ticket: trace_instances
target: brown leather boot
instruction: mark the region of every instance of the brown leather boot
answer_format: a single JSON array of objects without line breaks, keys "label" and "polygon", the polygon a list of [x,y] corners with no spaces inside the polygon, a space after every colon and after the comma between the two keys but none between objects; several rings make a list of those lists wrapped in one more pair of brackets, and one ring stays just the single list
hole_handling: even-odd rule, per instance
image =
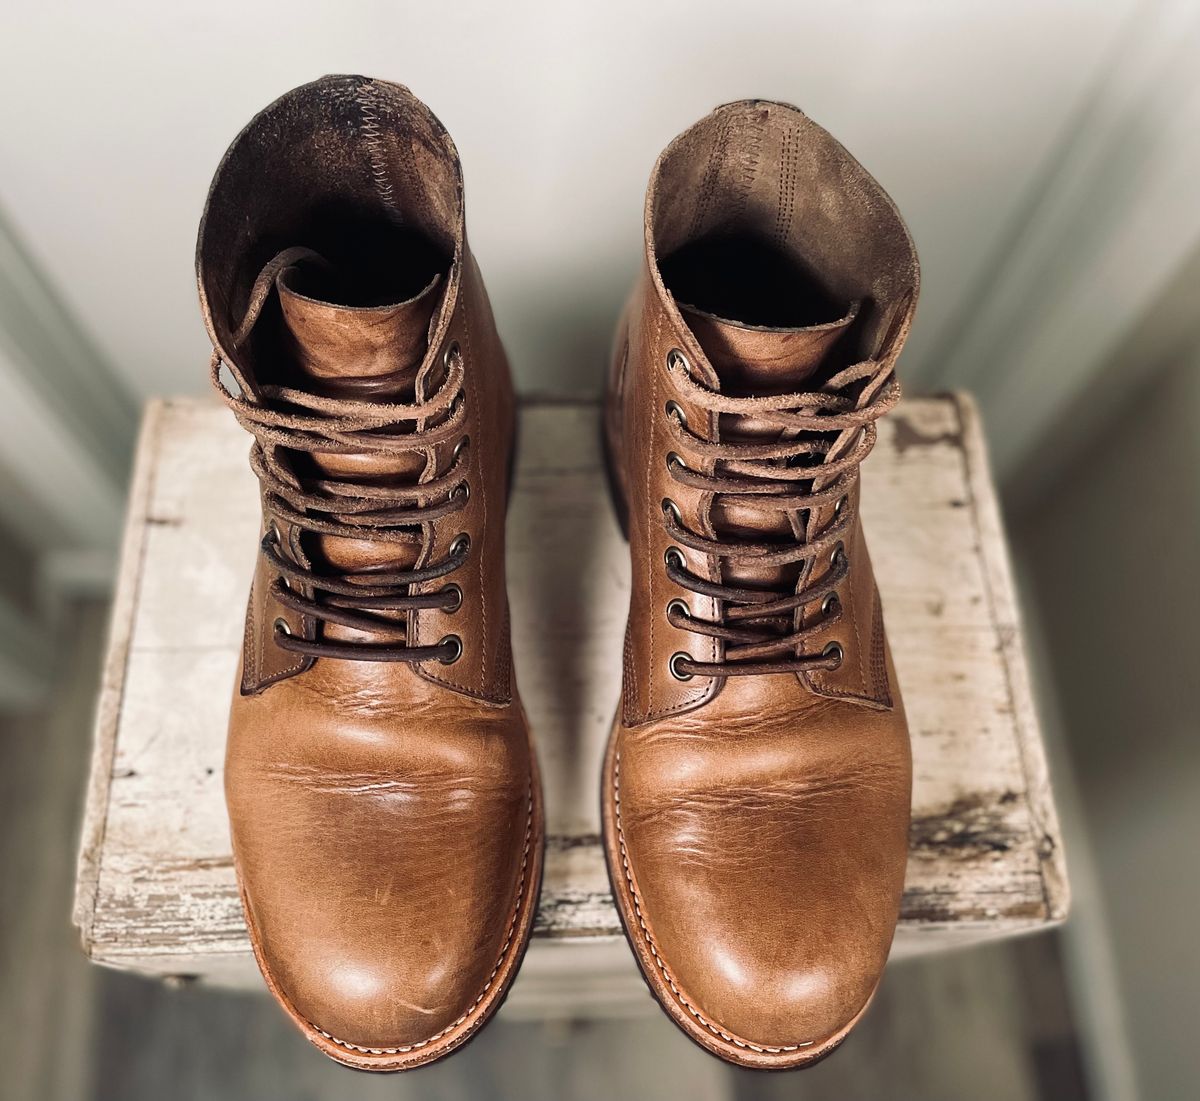
[{"label": "brown leather boot", "polygon": [[[263,523],[229,728],[225,781],[236,865],[251,942],[267,985],[310,1040],[331,1058],[363,1070],[398,1070],[430,1062],[466,1042],[498,1007],[514,977],[531,931],[542,868],[542,803],[534,752],[512,676],[503,540],[515,407],[508,369],[478,270],[465,240],[461,170],[451,139],[427,108],[401,87],[360,77],[328,77],[283,96],[254,119],[232,145],[216,174],[200,230],[197,266],[203,311],[215,349],[212,378],[242,425],[255,435],[250,462],[260,481]],[[224,364],[241,393],[221,384]]]},{"label": "brown leather boot", "polygon": [[792,106],[749,100],[720,108],[672,142],[655,167],[646,200],[644,268],[618,331],[606,415],[611,471],[631,544],[632,584],[622,698],[607,754],[602,800],[609,870],[619,911],[649,987],[676,1023],[703,1047],[732,1062],[762,1069],[812,1063],[840,1043],[870,1001],[889,953],[905,874],[910,796],[910,743],[859,518],[859,465],[876,440],[875,422],[899,397],[893,367],[909,328],[919,283],[916,254],[888,196],[833,138]]}]

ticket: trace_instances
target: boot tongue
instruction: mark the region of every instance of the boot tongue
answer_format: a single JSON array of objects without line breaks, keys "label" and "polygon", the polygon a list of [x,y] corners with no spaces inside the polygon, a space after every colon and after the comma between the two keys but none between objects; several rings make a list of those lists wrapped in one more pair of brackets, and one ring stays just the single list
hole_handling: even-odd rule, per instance
[{"label": "boot tongue", "polygon": [[857,314],[857,304],[852,305],[842,318],[825,323],[797,328],[760,327],[732,321],[681,303],[682,314],[720,379],[724,390],[732,394],[779,393],[802,389],[824,363]]},{"label": "boot tongue", "polygon": [[438,274],[416,296],[397,304],[374,306],[342,305],[303,293],[300,269],[290,268],[281,273],[276,283],[282,313],[285,350],[298,372],[318,382],[336,381],[325,389],[346,390],[337,380],[361,382],[360,389],[375,393],[386,386],[391,398],[412,390],[416,375],[425,354],[430,323],[439,298],[435,291],[442,278]]},{"label": "boot tongue", "polygon": [[[851,304],[842,317],[823,323],[796,328],[755,326],[726,319],[681,303],[681,312],[721,382],[723,393],[746,396],[800,392],[816,387],[820,379],[838,368],[836,348],[858,314],[858,303]],[[711,507],[711,519],[715,532],[734,539],[787,538],[794,532],[787,516],[779,512],[769,512],[726,502],[718,497]],[[726,562],[725,578],[728,583],[762,586],[783,586],[793,581],[798,572],[797,566],[764,567],[745,562]],[[747,416],[721,415],[721,436],[728,440],[763,440],[780,436],[779,427]]]},{"label": "boot tongue", "polygon": [[[276,279],[281,318],[281,349],[291,369],[291,385],[325,396],[361,401],[404,402],[413,399],[417,377],[427,350],[430,324],[441,299],[441,276],[437,274],[421,292],[403,301],[380,305],[346,305],[334,300],[342,290],[336,272],[307,265],[285,268]],[[413,484],[425,469],[425,458],[418,452],[381,453],[364,451],[346,453],[318,452],[295,457],[318,476],[373,485]],[[337,571],[409,569],[416,561],[420,546],[321,534],[306,538],[312,555]],[[326,624],[329,638],[354,635],[348,629]]]}]

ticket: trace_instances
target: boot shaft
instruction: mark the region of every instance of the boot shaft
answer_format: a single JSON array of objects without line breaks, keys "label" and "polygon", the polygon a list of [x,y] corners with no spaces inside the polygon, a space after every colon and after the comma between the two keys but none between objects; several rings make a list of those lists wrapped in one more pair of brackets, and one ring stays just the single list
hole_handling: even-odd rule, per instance
[{"label": "boot shaft", "polygon": [[[654,168],[646,197],[644,267],[619,329],[606,413],[606,432],[617,484],[625,486],[634,569],[624,697],[625,722],[637,723],[701,706],[722,691],[777,704],[779,693],[792,694],[783,677],[726,676],[733,653],[749,669],[791,663],[804,691],[887,707],[886,647],[870,563],[858,519],[858,466],[874,441],[874,421],[899,395],[893,369],[911,323],[920,280],[914,247],[893,202],[838,142],[799,111],[784,104],[748,101],[722,106],[670,143]],[[777,592],[775,617],[732,619],[729,588]],[[722,626],[720,631],[696,631],[697,620]],[[780,638],[793,638],[796,645],[770,650]]]},{"label": "boot shaft", "polygon": [[[484,626],[507,623],[502,530],[515,409],[509,372],[480,276],[465,238],[462,175],[454,145],[436,117],[404,87],[359,77],[328,77],[292,91],[261,112],[234,141],[216,173],[200,229],[196,263],[203,311],[219,362],[233,375],[241,394],[225,396],[256,439],[251,461],[263,484],[264,540],[248,621],[243,691],[255,692],[309,669],[322,656],[407,663],[388,676],[413,690],[413,679],[501,703],[511,698],[507,631]],[[335,668],[352,681],[378,681],[380,673],[339,661]]]}]

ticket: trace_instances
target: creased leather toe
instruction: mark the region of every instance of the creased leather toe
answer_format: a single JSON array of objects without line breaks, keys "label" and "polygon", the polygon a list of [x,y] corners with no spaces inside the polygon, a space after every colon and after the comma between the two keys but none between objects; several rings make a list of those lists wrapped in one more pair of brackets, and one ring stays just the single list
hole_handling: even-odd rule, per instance
[{"label": "creased leather toe", "polygon": [[[905,741],[885,735],[887,720],[881,716],[856,731],[828,724],[828,712],[794,720],[803,734],[781,739],[780,718],[748,726],[754,707],[737,714],[731,692],[724,700],[725,738],[700,741],[695,721],[684,718],[621,734],[612,773],[614,821],[625,860],[622,867],[628,899],[637,899],[632,933],[643,938],[665,990],[701,1027],[763,1048],[795,1049],[822,1045],[846,1027],[868,1003],[889,952],[903,884],[903,869],[893,855],[906,842],[909,776]],[[846,767],[857,742],[861,755],[856,773]]]}]

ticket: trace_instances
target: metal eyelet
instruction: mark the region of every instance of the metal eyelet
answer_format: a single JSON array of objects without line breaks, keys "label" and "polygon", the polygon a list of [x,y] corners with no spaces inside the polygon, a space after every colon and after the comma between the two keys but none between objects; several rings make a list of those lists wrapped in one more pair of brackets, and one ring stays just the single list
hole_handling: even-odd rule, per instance
[{"label": "metal eyelet", "polygon": [[666,613],[669,622],[672,610],[686,618],[691,618],[691,613],[690,606],[682,599],[675,598],[669,601],[666,607]]},{"label": "metal eyelet", "polygon": [[461,587],[455,583],[449,583],[441,589],[442,594],[453,597],[452,602],[443,606],[440,610],[447,614],[451,614],[457,611],[461,606],[463,602],[463,593]]},{"label": "metal eyelet", "polygon": [[676,469],[683,470],[687,469],[686,465],[680,456],[673,451],[668,453],[666,460],[666,465],[668,472],[674,474]]},{"label": "metal eyelet", "polygon": [[664,515],[670,515],[676,526],[682,526],[682,517],[680,509],[676,502],[669,498],[663,498],[661,505]]},{"label": "metal eyelet", "polygon": [[693,679],[694,674],[681,672],[678,668],[678,663],[683,660],[692,660],[691,655],[685,652],[676,652],[671,657],[668,664],[669,670],[672,676],[679,681],[688,681]]},{"label": "metal eyelet", "polygon": [[675,420],[678,425],[682,428],[686,428],[687,424],[686,415],[681,405],[674,400],[666,401],[665,408],[666,415]]},{"label": "metal eyelet", "polygon": [[464,504],[470,500],[470,487],[468,481],[463,481],[456,486],[453,492],[453,497],[460,498]]},{"label": "metal eyelet", "polygon": [[447,347],[443,355],[443,360],[444,366],[448,369],[450,368],[454,359],[460,355],[460,347],[458,341],[454,340]]},{"label": "metal eyelet", "polygon": [[669,352],[666,359],[666,364],[668,371],[674,372],[678,369],[690,377],[691,370],[689,361],[681,350],[677,348],[673,348]]},{"label": "metal eyelet", "polygon": [[832,567],[837,567],[845,563],[847,560],[843,544],[839,542],[830,555],[830,563]]},{"label": "metal eyelet", "polygon": [[462,656],[463,650],[462,642],[459,636],[451,634],[443,637],[437,645],[450,651],[447,655],[439,656],[437,660],[444,665],[449,665],[454,663]]},{"label": "metal eyelet", "polygon": [[823,600],[821,604],[821,611],[823,615],[827,617],[835,612],[840,610],[840,599],[836,592],[830,592]]},{"label": "metal eyelet", "polygon": [[469,534],[465,533],[461,533],[453,539],[449,546],[448,551],[450,557],[455,557],[466,554],[470,547],[471,542]]},{"label": "metal eyelet", "polygon": [[837,518],[841,516],[845,508],[848,499],[846,495],[842,495],[836,503],[834,509],[834,517]]},{"label": "metal eyelet", "polygon": [[272,543],[276,546],[282,546],[282,536],[277,523],[273,519],[269,526],[267,534]]},{"label": "metal eyelet", "polygon": [[679,570],[683,570],[686,565],[686,560],[680,550],[676,547],[668,547],[664,554],[664,558],[665,564],[669,567],[673,567]]},{"label": "metal eyelet", "polygon": [[456,462],[462,453],[466,451],[470,444],[470,435],[464,435],[455,445],[452,451],[451,458],[452,462]]},{"label": "metal eyelet", "polygon": [[274,620],[273,628],[276,635],[291,636],[293,632],[290,625],[287,620],[282,617],[279,617]]},{"label": "metal eyelet", "polygon": [[822,651],[821,658],[832,658],[836,659],[836,663],[832,668],[836,668],[841,665],[844,658],[844,650],[839,642],[833,641],[826,645]]}]

